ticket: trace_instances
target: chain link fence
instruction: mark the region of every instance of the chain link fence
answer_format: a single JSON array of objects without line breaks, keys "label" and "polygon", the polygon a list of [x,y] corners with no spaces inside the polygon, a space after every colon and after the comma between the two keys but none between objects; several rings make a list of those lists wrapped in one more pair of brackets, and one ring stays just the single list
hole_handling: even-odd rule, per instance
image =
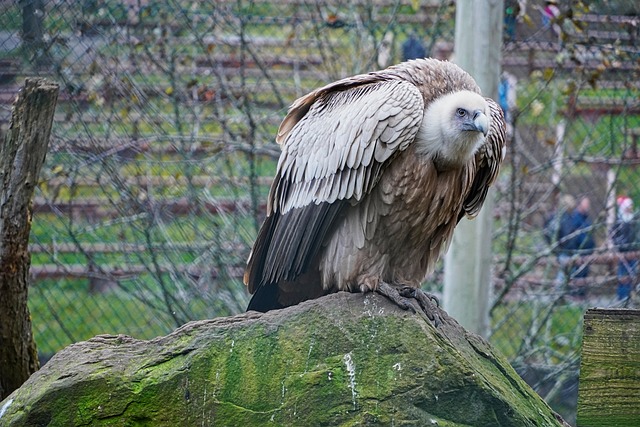
[{"label": "chain link fence", "polygon": [[[516,369],[554,408],[573,421],[577,397],[582,315],[589,306],[638,306],[637,294],[620,292],[621,284],[629,289],[637,286],[638,229],[636,216],[629,216],[628,244],[622,246],[612,236],[621,230],[619,202],[625,197],[640,203],[637,142],[640,124],[639,5],[632,2],[561,2],[555,10],[553,4],[528,2],[527,15],[505,36],[503,70],[505,98],[514,90],[513,103],[505,99],[511,128],[511,150],[502,173],[496,210],[495,261],[494,279],[496,295],[491,312],[493,327],[490,340],[501,348]],[[580,223],[582,231],[574,230]]]},{"label": "chain link fence", "polygon": [[[279,151],[273,140],[286,108],[300,95],[336,79],[384,67],[410,57],[428,56],[449,59],[453,51],[455,3],[450,1],[357,0],[330,2],[324,0],[184,1],[122,0],[95,1],[0,0],[0,131],[7,130],[11,103],[25,76],[48,76],[62,85],[49,150],[34,203],[30,305],[38,348],[45,358],[69,344],[102,333],[125,333],[142,339],[162,335],[190,320],[235,314],[244,310],[249,299],[241,280],[244,264],[261,219]],[[640,203],[637,144],[640,133],[639,6],[632,0],[559,3],[506,0],[501,101],[509,122],[510,148],[497,187],[491,341],[505,354],[522,376],[553,406],[571,420],[576,404],[582,315],[587,306],[638,305],[634,289],[628,298],[617,298],[619,263],[634,266],[638,255],[633,249],[622,257],[610,235],[616,225],[617,203],[622,195]],[[562,249],[571,236],[558,239],[558,230],[549,231],[552,215],[585,197],[589,199],[587,231],[593,236],[593,248],[569,252]],[[441,292],[442,266],[425,282],[425,289]],[[625,284],[635,288],[637,271],[632,268]]]}]

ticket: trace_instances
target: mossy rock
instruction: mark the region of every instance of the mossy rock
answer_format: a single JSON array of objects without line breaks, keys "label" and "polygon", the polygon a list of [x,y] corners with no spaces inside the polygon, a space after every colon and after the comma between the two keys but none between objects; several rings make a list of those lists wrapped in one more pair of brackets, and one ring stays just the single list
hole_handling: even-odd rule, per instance
[{"label": "mossy rock", "polygon": [[390,426],[561,426],[566,425],[483,339],[465,330],[454,320],[441,311],[443,323],[436,328],[423,316],[399,308],[385,298],[375,294],[338,293],[282,310],[261,314],[253,312],[231,317],[189,323],[167,336],[148,341],[137,340],[126,336],[101,336],[66,347],[0,405],[0,426],[77,426],[81,425],[154,426]]}]

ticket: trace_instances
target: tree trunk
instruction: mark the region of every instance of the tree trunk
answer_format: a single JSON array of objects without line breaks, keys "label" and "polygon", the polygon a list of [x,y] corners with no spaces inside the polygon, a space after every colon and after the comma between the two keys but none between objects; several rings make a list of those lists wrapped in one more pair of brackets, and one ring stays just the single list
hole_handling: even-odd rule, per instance
[{"label": "tree trunk", "polygon": [[30,257],[28,246],[32,212],[31,201],[40,170],[45,158],[58,94],[58,86],[42,79],[27,79],[24,89],[18,96],[14,104],[10,128],[0,149],[0,256],[0,322],[0,399],[5,397],[27,380],[39,367],[36,348],[31,329],[31,322],[27,302]]}]

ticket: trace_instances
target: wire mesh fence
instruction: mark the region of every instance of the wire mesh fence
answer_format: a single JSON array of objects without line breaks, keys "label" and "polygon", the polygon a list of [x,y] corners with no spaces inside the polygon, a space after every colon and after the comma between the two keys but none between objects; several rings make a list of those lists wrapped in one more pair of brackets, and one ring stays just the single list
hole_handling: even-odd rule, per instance
[{"label": "wire mesh fence", "polygon": [[[264,209],[279,150],[273,140],[286,109],[297,97],[338,78],[385,67],[411,57],[428,56],[450,59],[453,51],[455,2],[448,1],[355,0],[155,1],[150,0],[0,1],[0,129],[6,130],[12,101],[25,76],[44,75],[62,85],[49,151],[34,203],[30,304],[38,348],[45,357],[73,342],[101,333],[126,333],[142,339],[164,334],[188,321],[243,312],[248,299],[240,276]],[[490,339],[534,388],[569,419],[576,401],[582,314],[588,305],[636,305],[637,255],[633,241],[621,249],[611,235],[621,226],[623,200],[639,201],[637,140],[640,133],[639,7],[633,0],[560,3],[506,0],[500,101],[509,120],[510,148],[499,180],[495,207],[492,330]],[[582,198],[589,198],[584,229],[560,235],[563,213],[575,223],[580,216],[574,209]],[[441,267],[425,283],[426,289],[441,292]],[[569,248],[569,243],[586,234],[594,244]],[[624,224],[635,224],[635,215],[624,216]]]}]

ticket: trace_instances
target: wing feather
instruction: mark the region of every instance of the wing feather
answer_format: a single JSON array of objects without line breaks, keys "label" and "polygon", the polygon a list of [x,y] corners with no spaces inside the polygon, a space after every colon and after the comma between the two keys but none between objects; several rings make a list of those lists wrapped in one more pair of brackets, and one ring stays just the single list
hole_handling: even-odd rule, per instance
[{"label": "wing feather", "polygon": [[361,200],[375,186],[386,163],[409,146],[414,139],[423,116],[424,102],[419,90],[412,84],[405,81],[376,78],[365,76],[354,84],[352,80],[342,84],[333,84],[312,93],[296,102],[281,125],[277,140],[282,146],[282,152],[269,196],[267,217],[260,231],[247,265],[245,281],[251,293],[255,293],[260,287],[294,279],[307,269],[320,249],[327,233],[331,232],[333,225],[346,203]]},{"label": "wing feather", "polygon": [[[279,167],[282,179],[290,182],[287,193],[276,191],[270,195],[273,209],[284,213],[291,209],[301,207],[311,203],[331,202],[337,199],[347,199],[367,193],[371,188],[356,189],[349,179],[340,178],[341,174],[350,177],[352,171],[360,166],[371,167],[372,163],[385,163],[398,151],[402,151],[413,141],[423,114],[424,103],[419,91],[413,84],[398,80],[384,80],[359,87],[319,95],[307,111],[292,128],[281,134],[286,136],[282,143],[283,153]],[[304,182],[316,179],[324,191],[314,192],[305,191]],[[290,120],[284,119],[287,126],[291,125]],[[324,157],[326,147],[331,147]],[[344,185],[348,188],[332,188]],[[376,184],[373,179],[368,185]],[[385,112],[381,115],[377,113],[381,110]]]}]

